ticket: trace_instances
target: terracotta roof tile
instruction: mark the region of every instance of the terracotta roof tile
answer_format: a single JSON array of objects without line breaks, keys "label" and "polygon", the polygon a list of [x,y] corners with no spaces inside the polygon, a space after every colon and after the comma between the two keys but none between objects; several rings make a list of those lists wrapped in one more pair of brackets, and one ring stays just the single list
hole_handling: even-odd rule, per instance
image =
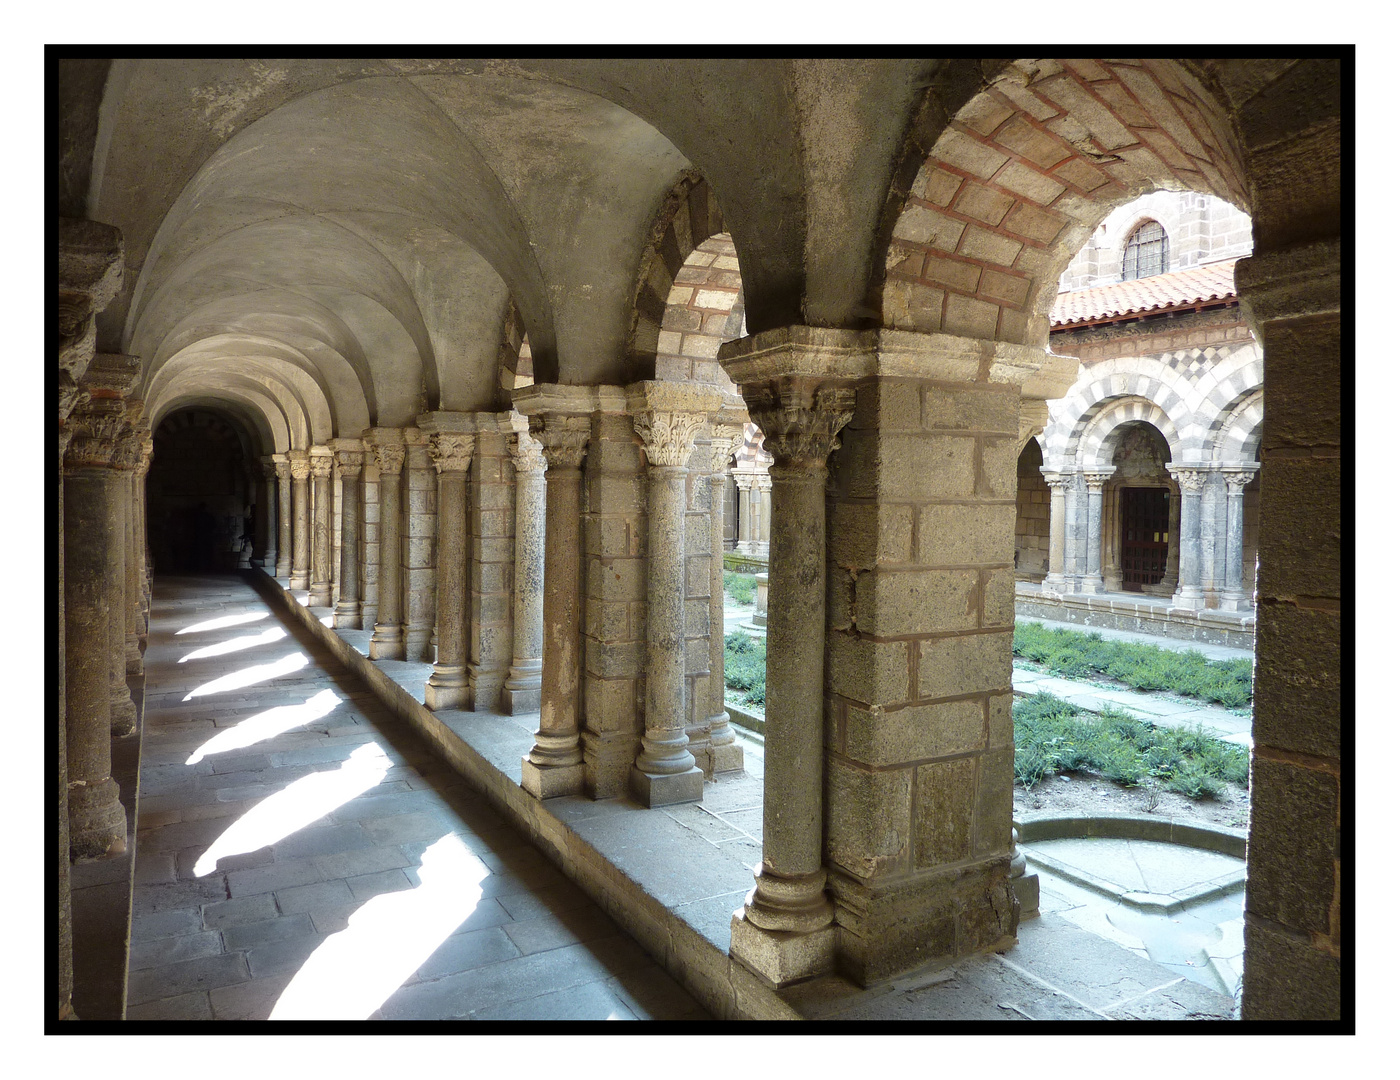
[{"label": "terracotta roof tile", "polygon": [[1232,259],[1186,270],[1061,294],[1057,298],[1050,316],[1051,327],[1061,327],[1160,309],[1169,309],[1205,301],[1234,298],[1234,268],[1236,260]]}]

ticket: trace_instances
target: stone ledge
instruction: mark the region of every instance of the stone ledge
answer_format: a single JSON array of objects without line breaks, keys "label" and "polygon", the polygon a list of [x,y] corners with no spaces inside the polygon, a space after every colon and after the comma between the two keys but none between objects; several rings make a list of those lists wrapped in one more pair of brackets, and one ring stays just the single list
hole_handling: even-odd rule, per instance
[{"label": "stone ledge", "polygon": [[1204,609],[1187,613],[1158,604],[1125,600],[1117,596],[1071,594],[1051,596],[1039,592],[1039,586],[1018,580],[1015,604],[1017,616],[1073,623],[1088,629],[1110,629],[1149,633],[1181,640],[1252,650],[1255,646],[1255,616],[1251,613]]},{"label": "stone ledge", "polygon": [[[331,609],[313,609],[260,569],[244,571],[256,589],[298,620],[349,669],[361,678],[389,710],[417,730],[440,756],[477,789],[532,842],[717,1018],[775,1020],[803,1018],[773,989],[729,956],[730,917],[753,882],[751,869],[697,839],[692,832],[666,814],[620,800],[595,801],[581,796],[562,796],[541,802],[521,788],[521,762],[533,744],[531,713],[516,718],[493,712],[429,711],[419,698],[432,665],[400,661],[370,661],[361,651],[365,631],[335,631],[322,618]],[[668,853],[684,860],[684,875],[665,860]]]}]

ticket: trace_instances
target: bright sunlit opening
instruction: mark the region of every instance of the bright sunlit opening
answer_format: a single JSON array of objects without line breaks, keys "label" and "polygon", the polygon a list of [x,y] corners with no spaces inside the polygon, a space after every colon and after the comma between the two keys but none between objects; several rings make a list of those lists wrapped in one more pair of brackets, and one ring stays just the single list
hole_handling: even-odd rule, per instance
[{"label": "bright sunlit opening", "polygon": [[256,850],[281,840],[380,783],[392,764],[382,748],[373,742],[357,748],[338,769],[322,771],[298,779],[281,791],[262,800],[240,817],[200,856],[194,867],[195,877],[201,877],[215,870],[219,859]]},{"label": "bright sunlit opening", "polygon": [[177,631],[177,636],[186,634],[203,632],[257,621],[268,617],[269,611],[258,611],[234,614],[220,617],[193,625]]},{"label": "bright sunlit opening", "polygon": [[240,637],[196,650],[179,659],[179,664],[191,660],[223,655],[252,648],[279,640],[287,636],[286,630],[281,627],[272,627],[258,635]]},{"label": "bright sunlit opening", "polygon": [[298,651],[271,663],[251,666],[218,678],[202,685],[189,692],[182,700],[187,701],[191,699],[251,685],[278,677],[299,670],[309,662],[308,656]]},{"label": "bright sunlit opening", "polygon": [[193,766],[207,756],[249,746],[266,739],[273,738],[298,726],[325,717],[342,699],[333,691],[326,688],[301,704],[278,706],[247,718],[232,727],[221,730],[192,754],[184,764]]},{"label": "bright sunlit opening", "polygon": [[375,896],[350,916],[347,928],[325,939],[294,977],[271,1012],[270,1019],[323,1020],[364,1020],[380,1007],[472,913],[479,901],[488,869],[455,835],[448,835],[431,845],[423,854],[418,888]]}]

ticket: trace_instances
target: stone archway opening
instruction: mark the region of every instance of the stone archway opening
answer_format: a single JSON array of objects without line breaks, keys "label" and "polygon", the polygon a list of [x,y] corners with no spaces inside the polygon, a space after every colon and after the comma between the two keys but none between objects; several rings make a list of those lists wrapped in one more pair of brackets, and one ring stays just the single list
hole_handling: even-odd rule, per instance
[{"label": "stone archway opening", "polygon": [[146,484],[148,535],[155,573],[224,573],[248,566],[254,540],[253,509],[256,502],[253,442],[241,423],[223,412],[205,407],[181,408],[163,419],[153,433],[153,458]]},{"label": "stone archway opening", "polygon": [[1088,537],[1086,542],[1099,542],[1102,590],[1171,597],[1177,583],[1180,537],[1180,492],[1166,468],[1172,453],[1164,435],[1147,421],[1129,421],[1110,433],[1112,473],[1102,482],[1102,522],[1099,538]]}]

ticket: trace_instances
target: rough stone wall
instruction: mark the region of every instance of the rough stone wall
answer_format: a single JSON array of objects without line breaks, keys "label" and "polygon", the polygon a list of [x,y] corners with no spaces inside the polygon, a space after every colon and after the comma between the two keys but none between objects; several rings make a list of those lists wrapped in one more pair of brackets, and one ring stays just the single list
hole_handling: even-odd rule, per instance
[{"label": "rough stone wall", "polygon": [[1029,580],[1040,580],[1048,570],[1049,549],[1050,489],[1039,470],[1041,459],[1038,448],[1032,441],[1018,460],[1016,507],[1016,519],[1015,564],[1017,577]]},{"label": "rough stone wall", "polygon": [[496,429],[494,414],[478,414],[477,434],[469,479],[468,537],[472,548],[468,572],[469,604],[468,644],[472,708],[494,708],[510,668],[513,653],[512,594],[514,571],[515,500],[515,470],[504,436]]},{"label": "rough stone wall", "polygon": [[1004,886],[1010,834],[1013,747],[1010,717],[1011,638],[1014,619],[1013,549],[1019,400],[1015,387],[887,379],[858,388],[855,413],[831,462],[828,529],[826,857],[843,934],[841,964],[863,981],[916,964],[921,957],[950,956],[987,946],[1010,931],[1010,903]]},{"label": "rough stone wall", "polygon": [[647,524],[645,515],[646,467],[644,451],[628,414],[595,413],[584,469],[583,557],[583,614],[584,658],[582,715],[586,789],[596,798],[612,797],[627,792],[628,776],[642,734],[647,595]]}]

